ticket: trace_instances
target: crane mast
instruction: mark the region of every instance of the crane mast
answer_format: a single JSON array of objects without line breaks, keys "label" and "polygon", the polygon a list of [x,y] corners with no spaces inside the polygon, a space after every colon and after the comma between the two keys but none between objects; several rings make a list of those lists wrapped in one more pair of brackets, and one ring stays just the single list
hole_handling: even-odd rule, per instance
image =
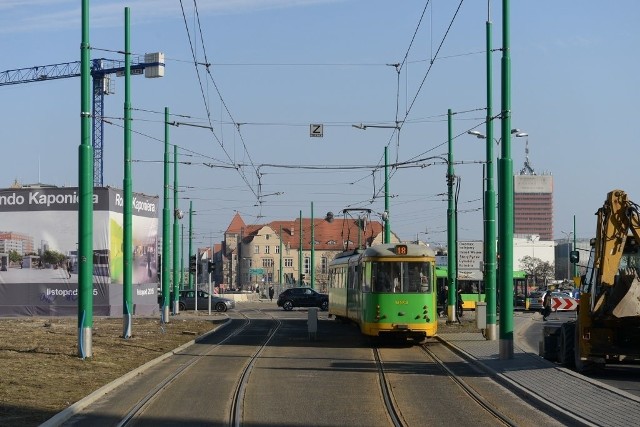
[{"label": "crane mast", "polygon": [[[104,114],[104,96],[112,93],[110,75],[115,74],[119,76],[124,74],[124,60],[116,60],[100,58],[92,60],[91,73],[93,80],[92,144],[94,152],[94,186],[103,187],[103,166]],[[0,86],[55,80],[80,76],[80,61],[69,62],[10,70],[0,72]],[[143,57],[137,56],[132,58],[131,65],[131,75],[144,74],[146,78],[164,77],[164,53],[148,53]]]}]

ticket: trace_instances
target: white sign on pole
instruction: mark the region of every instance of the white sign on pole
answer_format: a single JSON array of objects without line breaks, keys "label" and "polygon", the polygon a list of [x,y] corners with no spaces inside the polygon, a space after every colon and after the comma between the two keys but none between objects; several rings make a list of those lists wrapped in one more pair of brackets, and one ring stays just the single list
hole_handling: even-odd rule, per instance
[{"label": "white sign on pole", "polygon": [[310,127],[310,137],[323,137],[323,125],[321,124],[311,124]]}]

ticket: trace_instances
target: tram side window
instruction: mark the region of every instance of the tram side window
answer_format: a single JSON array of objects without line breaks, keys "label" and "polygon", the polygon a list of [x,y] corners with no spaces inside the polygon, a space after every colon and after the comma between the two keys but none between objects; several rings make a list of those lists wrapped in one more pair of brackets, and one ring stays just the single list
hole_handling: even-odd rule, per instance
[{"label": "tram side window", "polygon": [[371,279],[374,292],[391,292],[391,280],[386,267],[384,263],[377,262],[373,262],[371,269]]},{"label": "tram side window", "polygon": [[349,266],[348,269],[347,279],[348,283],[347,288],[350,289],[356,289],[357,287],[357,274],[356,270],[353,266]]},{"label": "tram side window", "polygon": [[364,292],[371,292],[371,275],[370,264],[366,263],[360,264],[362,281],[363,285],[362,290]]},{"label": "tram side window", "polygon": [[430,264],[423,262],[409,262],[406,271],[408,271],[408,292],[425,293],[431,292],[430,273]]},{"label": "tram side window", "polygon": [[345,273],[344,275],[345,268],[341,266],[339,266],[334,270],[333,274],[334,276],[333,287],[338,288],[345,288]]}]

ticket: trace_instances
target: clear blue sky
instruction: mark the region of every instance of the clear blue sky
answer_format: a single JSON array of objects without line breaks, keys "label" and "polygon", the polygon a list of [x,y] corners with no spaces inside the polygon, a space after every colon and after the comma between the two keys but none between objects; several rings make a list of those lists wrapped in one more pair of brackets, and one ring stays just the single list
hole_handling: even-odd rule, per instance
[{"label": "clear blue sky", "polygon": [[[123,58],[116,51],[124,50],[124,6],[131,7],[131,49],[136,53],[163,51],[166,56],[166,76],[161,79],[132,78],[134,191],[163,196],[163,109],[168,106],[176,121],[213,125],[214,131],[186,126],[171,127],[170,142],[179,146],[180,159],[193,164],[180,166],[181,207],[187,211],[191,199],[195,210],[194,229],[199,247],[218,241],[237,210],[249,224],[309,215],[312,201],[316,218],[351,206],[373,209],[375,220],[384,209],[382,159],[387,143],[391,164],[428,156],[447,156],[447,109],[454,110],[454,150],[455,172],[461,179],[459,202],[460,240],[482,239],[482,162],[485,156],[484,143],[464,133],[475,127],[484,132],[486,0],[464,0],[454,20],[458,0],[432,0],[418,25],[427,0],[244,0],[197,1],[198,17],[192,1],[183,0],[185,21],[179,0],[103,1],[90,2],[92,58]],[[512,125],[528,133],[529,159],[536,172],[554,174],[554,235],[560,239],[572,230],[575,214],[578,238],[595,234],[595,213],[610,189],[623,188],[637,202],[637,119],[640,90],[638,59],[640,3],[636,1],[512,1],[511,5]],[[2,158],[0,187],[7,187],[14,181],[73,186],[78,185],[77,156],[80,139],[80,78],[0,87]],[[80,60],[80,0],[0,0],[0,71]],[[426,168],[394,168],[390,182],[392,230],[404,239],[422,238],[433,242],[446,242],[446,164],[436,161]],[[105,114],[113,124],[104,125],[104,184],[122,188],[124,79],[114,78],[115,94],[105,97]],[[491,1],[494,49],[501,47],[501,1]],[[526,137],[512,140],[514,172],[523,168]],[[500,52],[494,52],[494,114],[500,110]],[[351,124],[393,125],[396,118],[404,121],[399,138],[388,128],[355,129]],[[324,138],[309,138],[309,124],[324,123]],[[243,165],[237,168],[209,168],[203,164]],[[204,66],[194,67],[193,54],[198,62],[211,64],[209,76]],[[307,166],[344,166],[332,170],[311,169]],[[391,64],[403,63],[399,76]],[[500,123],[496,120],[493,131],[499,138]]]}]

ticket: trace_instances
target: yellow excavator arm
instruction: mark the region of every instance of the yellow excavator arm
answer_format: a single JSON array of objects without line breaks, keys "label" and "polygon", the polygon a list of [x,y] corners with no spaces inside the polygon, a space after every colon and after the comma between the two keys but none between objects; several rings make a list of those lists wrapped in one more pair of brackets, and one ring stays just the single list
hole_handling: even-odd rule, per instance
[{"label": "yellow excavator arm", "polygon": [[[590,289],[598,293],[592,295],[593,312],[602,315],[610,314],[617,318],[640,316],[640,288],[639,273],[640,263],[637,259],[633,262],[628,259],[621,265],[623,254],[626,258],[629,254],[625,254],[625,247],[633,247],[637,248],[640,243],[640,207],[629,200],[627,194],[621,190],[614,190],[608,193],[607,198],[602,208],[597,211],[598,221],[595,245],[594,264],[596,272],[596,289]],[[626,241],[630,238],[634,239],[635,243]]]},{"label": "yellow excavator arm", "polygon": [[605,203],[597,212],[598,220],[595,250],[595,267],[599,269],[600,273],[599,283],[604,286],[613,286],[615,277],[618,273],[620,262],[629,232],[640,244],[640,214],[636,204],[628,200],[627,194],[621,190],[614,190],[608,193]]}]

